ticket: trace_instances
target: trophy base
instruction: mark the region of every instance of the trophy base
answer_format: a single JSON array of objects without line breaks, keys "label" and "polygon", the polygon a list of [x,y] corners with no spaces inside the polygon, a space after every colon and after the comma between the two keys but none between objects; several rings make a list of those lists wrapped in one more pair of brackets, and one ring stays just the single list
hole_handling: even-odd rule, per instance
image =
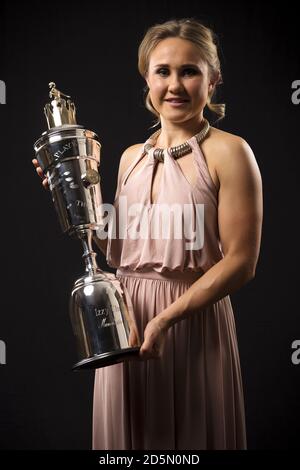
[{"label": "trophy base", "polygon": [[112,352],[100,354],[80,361],[73,366],[72,369],[74,371],[89,369],[94,369],[103,367],[111,365],[122,362],[127,359],[129,359],[134,356],[138,356],[140,348],[136,347],[134,348],[129,348],[119,351]]}]

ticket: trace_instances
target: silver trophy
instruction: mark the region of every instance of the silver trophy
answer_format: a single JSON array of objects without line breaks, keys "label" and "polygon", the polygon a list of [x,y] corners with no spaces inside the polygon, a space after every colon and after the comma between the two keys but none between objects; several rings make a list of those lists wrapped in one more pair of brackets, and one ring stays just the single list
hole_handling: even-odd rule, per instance
[{"label": "silver trophy", "polygon": [[103,215],[101,209],[102,199],[98,169],[100,162],[100,153],[101,145],[98,137],[95,133],[76,124],[75,106],[70,97],[58,91],[54,82],[49,83],[51,103],[44,107],[48,128],[34,145],[37,160],[49,182],[52,197],[63,231],[80,239],[84,248],[85,275],[74,283],[70,300],[70,315],[80,360],[73,366],[73,370],[99,368],[138,356],[140,344],[131,301],[125,286],[112,274],[101,270],[97,265],[95,253],[92,248],[92,237],[95,230],[104,230]]}]

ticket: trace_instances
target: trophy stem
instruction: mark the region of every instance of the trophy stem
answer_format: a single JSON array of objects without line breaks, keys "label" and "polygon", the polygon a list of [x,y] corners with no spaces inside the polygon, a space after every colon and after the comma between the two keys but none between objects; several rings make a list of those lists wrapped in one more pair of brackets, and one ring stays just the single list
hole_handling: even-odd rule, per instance
[{"label": "trophy stem", "polygon": [[92,245],[92,237],[93,233],[92,229],[88,228],[83,228],[85,229],[80,229],[76,231],[77,235],[82,242],[84,252],[82,257],[84,258],[86,269],[85,269],[88,274],[92,276],[97,273],[102,272],[97,264],[96,258],[96,254],[93,250]]}]

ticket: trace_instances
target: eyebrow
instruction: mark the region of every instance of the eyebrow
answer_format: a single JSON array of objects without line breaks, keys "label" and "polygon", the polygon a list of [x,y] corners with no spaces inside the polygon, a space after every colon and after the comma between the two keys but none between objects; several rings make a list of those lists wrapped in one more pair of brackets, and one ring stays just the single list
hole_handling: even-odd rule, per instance
[{"label": "eyebrow", "polygon": [[[180,68],[189,67],[198,67],[196,68],[200,67],[196,64],[188,63],[189,64],[184,64],[180,66]],[[155,67],[169,67],[169,64],[157,64],[155,65],[153,66]]]}]

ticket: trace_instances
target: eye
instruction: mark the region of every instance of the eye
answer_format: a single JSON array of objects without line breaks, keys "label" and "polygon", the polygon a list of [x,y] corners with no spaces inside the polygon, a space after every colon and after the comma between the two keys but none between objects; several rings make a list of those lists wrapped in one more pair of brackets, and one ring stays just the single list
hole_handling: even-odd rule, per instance
[{"label": "eye", "polygon": [[195,69],[191,68],[190,68],[183,69],[183,73],[182,71],[183,75],[185,75],[192,76],[198,74],[198,71]]},{"label": "eye", "polygon": [[164,77],[165,76],[167,76],[169,72],[167,68],[161,68],[157,69],[156,73]]}]

